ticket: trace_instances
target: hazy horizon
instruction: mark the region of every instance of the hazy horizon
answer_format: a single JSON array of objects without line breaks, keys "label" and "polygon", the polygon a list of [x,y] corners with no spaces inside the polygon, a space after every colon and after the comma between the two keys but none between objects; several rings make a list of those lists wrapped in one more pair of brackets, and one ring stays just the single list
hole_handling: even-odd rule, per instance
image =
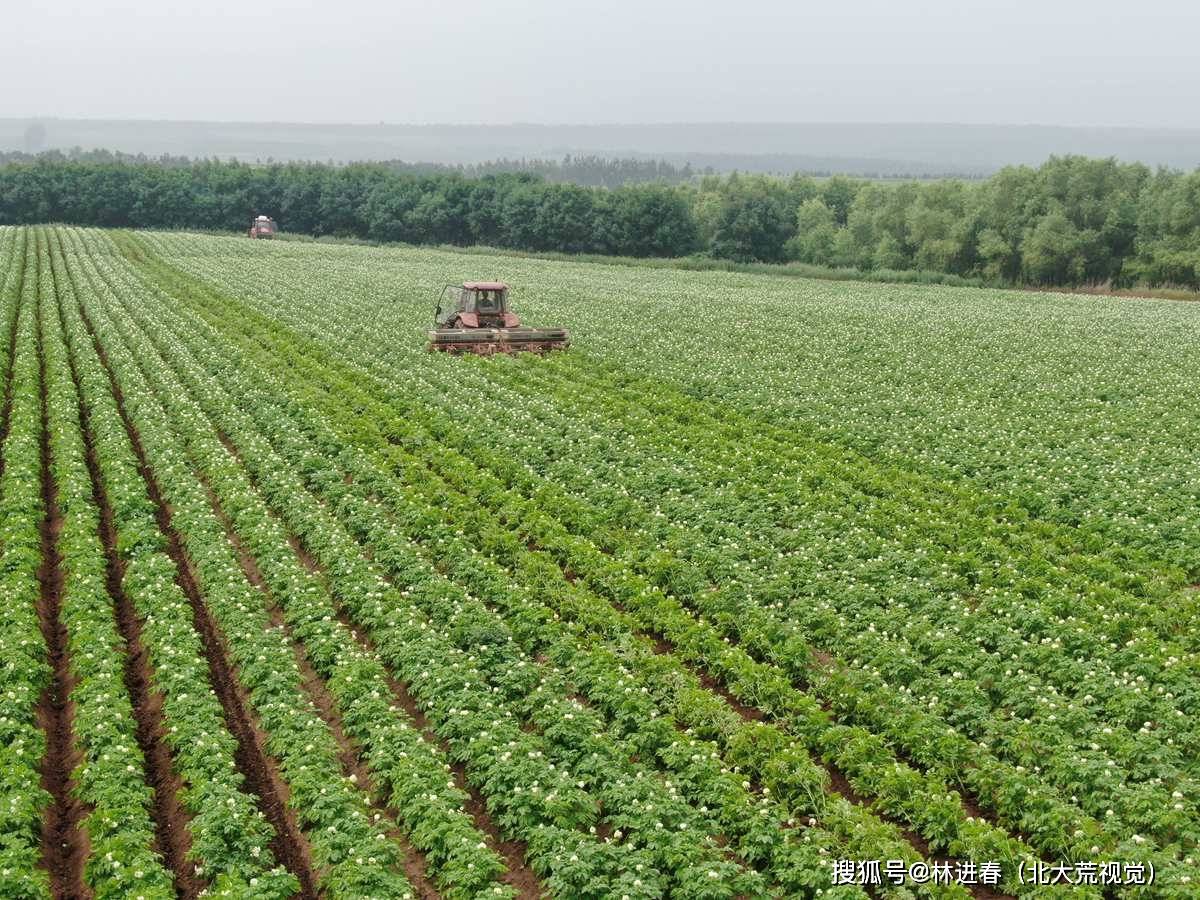
[{"label": "hazy horizon", "polygon": [[1010,164],[1038,165],[1053,155],[1082,155],[1191,170],[1200,167],[1200,130],[1042,126],[851,123],[694,123],[630,125],[502,125],[324,124],[52,119],[44,119],[37,129],[27,119],[0,119],[0,150],[103,149],[135,154],[255,160],[365,161],[396,160],[424,163],[475,164],[502,159],[560,159],[566,156],[655,159],[716,171],[801,172],[899,176],[984,175]]},{"label": "hazy horizon", "polygon": [[18,115],[2,114],[0,121],[41,122],[84,122],[113,124],[122,123],[178,125],[245,125],[366,128],[379,127],[423,129],[450,128],[541,128],[548,129],[571,128],[620,128],[708,126],[857,127],[892,126],[985,128],[991,126],[1034,129],[1061,129],[1071,131],[1103,130],[1138,132],[1200,132],[1200,125],[1126,125],[1106,123],[1081,123],[1071,124],[1031,121],[974,121],[891,119],[823,119],[676,119],[589,121],[516,120],[487,122],[465,120],[457,121],[356,120],[342,119],[315,120],[246,118],[192,118],[152,116],[115,116],[107,117],[56,115]]},{"label": "hazy horizon", "polygon": [[1200,118],[1193,98],[1200,83],[1200,56],[1193,50],[1200,9],[1176,0],[1146,0],[1131,15],[1126,4],[1077,0],[960,3],[946,0],[900,5],[880,0],[852,0],[822,8],[765,0],[705,10],[682,0],[583,2],[528,0],[502,5],[465,0],[451,6],[359,0],[299,9],[284,0],[212,0],[201,8],[167,0],[151,5],[129,0],[68,0],[52,5],[25,4],[5,12],[12,43],[0,61],[0,77],[22,88],[0,95],[0,117],[237,123],[622,125],[704,123],[1052,125],[1118,128],[1198,129]]}]

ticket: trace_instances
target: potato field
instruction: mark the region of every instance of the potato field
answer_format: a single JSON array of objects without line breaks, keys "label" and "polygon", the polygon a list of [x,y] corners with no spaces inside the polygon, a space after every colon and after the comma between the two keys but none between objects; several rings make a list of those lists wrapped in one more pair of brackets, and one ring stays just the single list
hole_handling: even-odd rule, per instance
[{"label": "potato field", "polygon": [[[0,898],[535,898],[1200,897],[1200,305],[545,261],[497,255],[164,233],[7,226],[0,240]],[[546,356],[457,357],[424,349],[441,287],[475,279],[503,279],[524,322],[570,328],[572,349]]]}]

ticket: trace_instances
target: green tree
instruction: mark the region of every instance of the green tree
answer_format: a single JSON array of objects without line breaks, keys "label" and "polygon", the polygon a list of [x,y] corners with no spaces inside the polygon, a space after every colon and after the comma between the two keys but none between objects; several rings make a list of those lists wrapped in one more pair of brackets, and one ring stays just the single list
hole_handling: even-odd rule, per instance
[{"label": "green tree", "polygon": [[743,262],[755,261],[776,262],[785,259],[785,246],[794,231],[794,217],[778,191],[772,191],[760,180],[739,185],[726,196],[717,221],[711,249],[713,256]]},{"label": "green tree", "polygon": [[789,258],[802,262],[821,265],[832,265],[834,247],[837,236],[837,230],[834,214],[819,197],[813,197],[800,205],[796,218],[796,234],[788,243],[787,252]]},{"label": "green tree", "polygon": [[688,200],[680,191],[660,186],[621,187],[609,193],[599,195],[596,211],[596,245],[602,252],[628,256],[681,256],[694,252],[699,246],[699,231]]},{"label": "green tree", "polygon": [[1083,277],[1086,267],[1082,249],[1086,238],[1061,211],[1055,211],[1039,219],[1029,231],[1021,245],[1022,270],[1027,281],[1035,284],[1054,285],[1071,285],[1079,283]]},{"label": "green tree", "polygon": [[852,180],[843,176],[836,175],[821,183],[819,195],[827,207],[833,211],[836,224],[844,226],[848,221],[850,209],[863,183]]}]

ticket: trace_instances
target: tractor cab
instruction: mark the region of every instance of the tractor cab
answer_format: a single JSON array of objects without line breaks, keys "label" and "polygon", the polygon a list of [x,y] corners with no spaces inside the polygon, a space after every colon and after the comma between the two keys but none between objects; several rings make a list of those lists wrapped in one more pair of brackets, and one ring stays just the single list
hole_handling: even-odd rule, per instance
[{"label": "tractor cab", "polygon": [[466,282],[460,286],[448,285],[442,293],[435,316],[436,325],[440,327],[468,327],[513,328],[520,324],[517,316],[508,310],[508,286],[501,282]]},{"label": "tractor cab", "polygon": [[248,233],[251,238],[266,239],[270,239],[275,236],[277,229],[276,222],[271,218],[265,215],[260,214],[252,220]]}]

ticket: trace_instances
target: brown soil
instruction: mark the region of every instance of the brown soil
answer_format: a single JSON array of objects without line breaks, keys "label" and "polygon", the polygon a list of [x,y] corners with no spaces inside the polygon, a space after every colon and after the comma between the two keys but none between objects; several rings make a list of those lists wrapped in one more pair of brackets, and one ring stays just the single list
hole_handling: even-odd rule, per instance
[{"label": "brown soil", "polygon": [[[465,809],[472,817],[475,827],[483,833],[490,848],[499,854],[505,862],[507,870],[501,880],[516,889],[519,897],[528,900],[546,896],[537,877],[526,862],[526,847],[525,842],[505,839],[489,813],[482,795],[467,779],[465,765],[459,762],[451,762],[451,772],[456,785],[468,798]],[[388,684],[394,698],[411,719],[426,741],[437,747],[448,756],[450,748],[434,731],[423,711],[403,684],[389,675]],[[339,609],[338,618],[363,648],[374,656],[378,655],[370,638],[357,627],[344,610]],[[289,535],[289,542],[302,564],[312,572],[325,577],[320,564],[295,536]]]},{"label": "brown soil", "polygon": [[[824,764],[830,776],[830,792],[842,797],[851,803],[872,810],[874,814],[896,826],[910,845],[929,863],[949,862],[953,866],[954,860],[942,854],[934,853],[925,839],[893,818],[873,809],[871,802],[855,791],[842,771],[832,764]],[[964,885],[977,900],[1011,900],[1011,895],[1005,894],[988,885],[974,884],[976,885]]]},{"label": "brown soil", "polygon": [[[908,843],[928,862],[950,861],[948,857],[934,853],[926,840],[901,821],[874,808],[872,802],[856,792],[845,775],[836,765],[814,758],[814,762],[823,767],[829,775],[829,792],[842,797],[852,804],[872,811],[874,815],[897,828]],[[754,722],[769,718],[762,710],[742,704],[718,681],[705,673],[681,661],[681,665],[697,677],[705,688],[720,695],[733,710],[745,721]],[[1010,896],[983,885],[968,885],[972,896],[981,900],[999,900]],[[652,637],[655,654],[668,655],[674,652],[673,646],[661,637]],[[972,810],[978,808],[964,800],[963,805],[969,815],[982,815]],[[816,653],[817,657],[825,664],[831,663],[833,658],[823,653]]]},{"label": "brown soil", "polygon": [[831,654],[814,648],[812,651],[813,659],[821,666],[826,667],[833,666],[835,663],[834,659]]},{"label": "brown soil", "polygon": [[236,459],[240,462],[241,458],[240,452],[237,447],[223,430],[217,428],[216,432],[219,440],[226,450]]},{"label": "brown soil", "polygon": [[191,836],[188,826],[192,818],[181,802],[183,782],[175,768],[166,740],[162,694],[151,687],[151,667],[148,653],[142,641],[142,623],[122,585],[124,567],[116,552],[117,535],[113,522],[113,513],[101,481],[90,438],[88,434],[88,467],[92,474],[95,496],[101,510],[100,532],[108,558],[108,586],[120,632],[126,641],[125,683],[133,704],[137,738],[145,760],[146,780],[153,790],[153,817],[155,821],[158,847],[175,876],[177,889],[181,896],[191,898],[198,896],[207,884],[195,875],[195,864],[189,859]]},{"label": "brown soil", "polygon": [[[370,807],[385,818],[387,836],[402,849],[404,873],[419,897],[428,900],[436,900],[440,895],[429,874],[427,861],[423,853],[413,846],[398,825],[399,811],[382,801],[369,770],[363,762],[359,746],[347,736],[334,700],[298,643],[293,640],[292,644],[304,681],[304,688],[333,734],[339,750],[339,758],[344,771],[354,776],[359,787],[370,799]],[[272,609],[272,622],[278,627],[286,628],[278,609]]]},{"label": "brown soil", "polygon": [[[704,671],[680,661],[680,664],[696,677],[705,689],[721,696],[728,706],[746,721],[761,721],[766,717],[764,711],[745,704],[740,701],[718,680]],[[654,652],[659,655],[674,655],[674,648],[669,642],[660,636],[650,637],[654,644]]]},{"label": "brown soil", "polygon": [[[704,688],[718,694],[746,721],[758,721],[767,718],[763,711],[740,702],[716,679],[707,673],[684,664],[697,677]],[[893,822],[915,848],[927,859],[934,860],[940,859],[930,855],[928,844],[918,835],[897,822]],[[395,684],[393,691],[411,715],[423,728],[427,727],[425,718],[409,697],[408,704],[403,704],[407,694],[402,689],[397,693]],[[319,571],[319,565],[303,547],[299,540],[290,537],[293,548],[304,563],[313,572]],[[654,641],[656,653],[674,653],[670,642],[634,631],[638,636],[647,636]],[[578,582],[578,574],[561,565],[560,569],[565,580],[572,585]],[[355,629],[347,618],[341,615],[342,620],[365,646],[369,646],[369,640]],[[849,791],[848,783],[839,771],[835,779],[833,767],[826,766],[830,771],[831,783],[836,784],[840,782]],[[535,552],[541,549],[535,539],[529,538],[525,541],[527,549]],[[978,897],[993,897],[988,888],[973,889],[973,894]],[[228,450],[236,455],[237,450],[223,433],[220,437]],[[869,808],[870,804],[862,798],[854,795],[856,804]],[[981,812],[973,812],[968,804],[963,802],[969,814],[985,818]],[[612,603],[618,610],[623,611],[618,603]],[[435,736],[430,734],[431,739],[441,742]],[[892,821],[887,817],[876,812],[880,817]],[[828,657],[828,662],[832,662],[832,657]]]},{"label": "brown soil", "polygon": [[294,536],[289,533],[288,538],[289,543],[302,565],[310,572],[314,574],[320,574],[322,570],[319,564],[316,560],[303,544]]},{"label": "brown soil", "polygon": [[99,535],[106,555],[107,585],[119,631],[126,643],[124,679],[136,722],[136,737],[145,761],[145,778],[153,793],[152,815],[156,830],[156,848],[174,875],[178,895],[189,900],[198,896],[207,884],[195,875],[195,865],[188,857],[191,846],[191,836],[188,826],[192,817],[180,801],[184,785],[172,762],[162,712],[163,696],[151,687],[151,668],[148,654],[142,642],[142,624],[123,588],[124,564],[117,552],[117,536],[112,509],[98,465],[89,411],[83,402],[74,354],[68,352],[69,367],[79,401],[79,423],[86,451],[86,463],[92,483],[94,501],[100,512]]},{"label": "brown soil", "polygon": [[141,623],[129,599],[120,589],[119,575],[110,576],[110,584],[114,581],[116,612],[121,632],[127,643],[125,674],[126,685],[134,704],[137,739],[145,760],[146,780],[153,790],[153,816],[156,827],[158,849],[174,874],[178,893],[185,898],[198,897],[207,883],[196,875],[195,864],[189,857],[192,842],[189,827],[192,817],[181,801],[184,784],[174,765],[166,739],[163,711],[163,695],[150,686],[151,671],[148,653],[141,640]]},{"label": "brown soil", "polygon": [[206,493],[215,513],[221,521],[244,574],[253,586],[263,592],[272,625],[287,635],[302,678],[302,687],[335,738],[340,762],[345,773],[354,776],[358,786],[369,798],[372,811],[385,817],[387,835],[403,850],[405,875],[419,897],[425,900],[437,900],[440,895],[428,873],[428,864],[423,854],[412,845],[398,827],[398,812],[381,801],[368,767],[363,763],[360,747],[346,733],[336,701],[309,659],[305,648],[295,638],[268,586],[256,560],[244,544],[210,486],[204,483]]},{"label": "brown soil", "polygon": [[[84,881],[84,865],[90,853],[88,838],[79,825],[88,812],[74,796],[72,772],[82,758],[73,736],[74,706],[70,696],[75,684],[70,661],[69,635],[60,615],[65,577],[57,544],[64,522],[58,502],[58,490],[52,474],[47,412],[46,369],[40,324],[37,329],[37,347],[41,412],[40,452],[41,456],[41,490],[45,514],[40,526],[42,559],[37,575],[40,587],[37,612],[52,668],[52,679],[37,705],[36,718],[46,733],[47,745],[41,768],[42,784],[52,798],[43,822],[43,864],[50,876],[51,891],[54,897],[90,898],[93,894]],[[36,315],[40,310],[40,301],[36,310],[27,310],[25,314]]]},{"label": "brown soil", "polygon": [[[73,738],[74,704],[69,697],[75,685],[70,666],[67,630],[60,617],[63,576],[56,544],[63,522],[55,500],[48,500],[51,505],[41,527],[43,562],[37,574],[40,590],[37,612],[53,671],[52,680],[40,699],[36,711],[37,720],[46,733],[47,743],[42,765],[42,785],[53,798],[43,821],[43,865],[50,874],[52,894],[57,897],[91,897],[91,892],[83,882],[84,865],[90,852],[87,835],[79,826],[87,812],[74,795],[71,773],[82,758]],[[42,493],[48,497],[56,492],[46,474]]]},{"label": "brown soil", "polygon": [[[501,856],[507,870],[500,880],[516,889],[520,898],[540,898],[546,896],[536,876],[525,860],[526,847],[524,842],[505,839],[489,814],[483,796],[467,781],[465,764],[451,761],[451,773],[457,787],[469,796],[465,808],[472,817],[475,827],[483,833],[490,848]],[[389,675],[388,680],[389,688],[400,706],[408,715],[425,740],[436,746],[449,757],[449,746],[437,736],[424,713],[404,685]],[[321,565],[298,537],[289,532],[288,541],[301,564],[310,572],[324,579],[326,575]],[[377,655],[371,639],[339,607],[338,618],[360,645],[373,655]],[[240,460],[240,451],[226,433],[218,428],[218,436],[222,444],[231,455]]]},{"label": "brown soil", "polygon": [[300,880],[303,900],[316,900],[315,867],[311,849],[298,825],[295,814],[287,805],[289,790],[278,770],[278,764],[267,754],[265,736],[252,709],[247,693],[238,680],[215,622],[204,603],[180,536],[171,523],[171,514],[148,462],[140,437],[128,415],[120,388],[105,351],[83,307],[80,312],[109,379],[124,426],[137,456],[139,469],[155,507],[158,524],[168,543],[168,552],[176,566],[176,580],[193,608],[193,623],[201,639],[209,666],[210,683],[223,708],[227,727],[238,743],[236,762],[245,779],[245,787],[257,797],[260,809],[276,831],[270,846],[278,861]]}]

